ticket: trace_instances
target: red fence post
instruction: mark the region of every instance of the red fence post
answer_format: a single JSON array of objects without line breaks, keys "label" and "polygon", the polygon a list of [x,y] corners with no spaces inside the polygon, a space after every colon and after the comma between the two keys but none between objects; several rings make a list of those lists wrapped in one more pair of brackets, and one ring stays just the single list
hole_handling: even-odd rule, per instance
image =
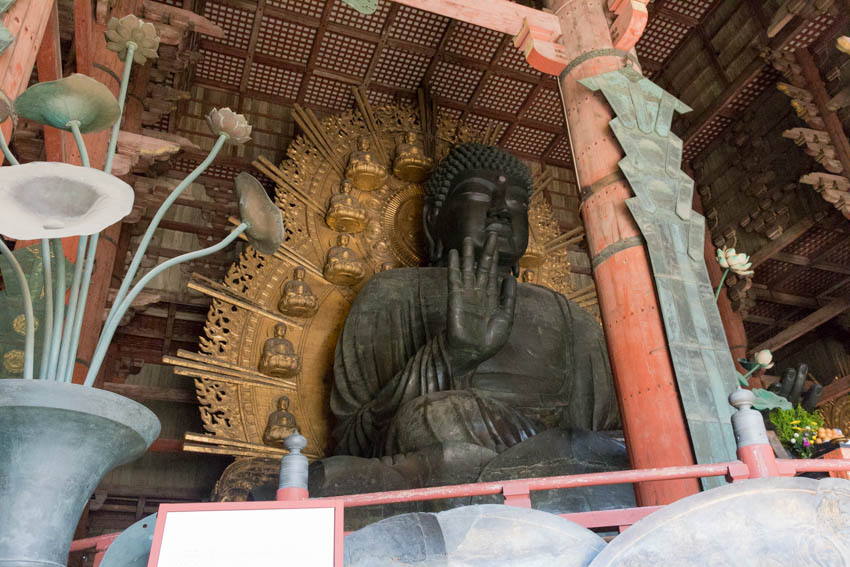
[{"label": "red fence post", "polygon": [[530,490],[528,484],[515,484],[511,483],[503,487],[502,493],[504,497],[504,505],[528,508],[531,508],[530,495]]},{"label": "red fence post", "polygon": [[761,413],[751,408],[756,398],[750,390],[739,389],[729,395],[729,402],[736,410],[731,419],[737,445],[737,456],[747,467],[749,471],[749,478],[756,478],[781,476],[780,470],[767,437],[763,419]]},{"label": "red fence post", "polygon": [[276,500],[281,501],[302,500],[309,498],[308,487],[308,458],[300,453],[305,448],[308,440],[297,432],[284,439],[284,444],[289,453],[281,458],[279,485],[276,495]]}]

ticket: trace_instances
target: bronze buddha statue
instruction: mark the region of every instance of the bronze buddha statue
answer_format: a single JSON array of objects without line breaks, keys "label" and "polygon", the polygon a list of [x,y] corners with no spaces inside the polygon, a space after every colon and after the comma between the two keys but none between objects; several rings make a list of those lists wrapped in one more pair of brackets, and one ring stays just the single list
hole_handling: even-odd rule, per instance
[{"label": "bronze buddha statue", "polygon": [[297,266],[293,272],[293,279],[286,282],[283,288],[283,292],[280,300],[278,304],[278,309],[282,314],[295,317],[310,317],[315,314],[319,307],[317,298],[310,287],[304,280],[307,272],[303,266]]},{"label": "bronze buddha statue", "polygon": [[291,342],[285,338],[287,329],[286,325],[282,323],[277,323],[274,328],[274,336],[266,340],[258,366],[258,370],[262,373],[270,376],[279,377],[287,377],[296,374],[300,366],[300,361],[299,356],[295,353],[294,348]]},{"label": "bronze buddha statue", "polygon": [[330,198],[325,219],[327,225],[334,230],[338,232],[353,233],[359,233],[365,228],[367,220],[367,216],[366,212],[351,193],[352,189],[352,185],[350,179],[344,179],[341,185],[339,193],[334,195]]},{"label": "bronze buddha statue", "polygon": [[288,397],[284,395],[278,399],[277,405],[277,409],[270,414],[267,421],[267,425],[263,434],[263,440],[265,444],[272,446],[282,446],[285,438],[297,431],[296,417],[289,411],[290,401]]},{"label": "bronze buddha statue", "polygon": [[[602,330],[590,314],[558,293],[533,283],[532,277],[517,285],[518,263],[529,243],[528,209],[532,178],[526,165],[499,148],[470,143],[455,147],[437,168],[425,187],[424,224],[431,266],[377,272],[362,289],[353,304],[336,347],[331,408],[337,420],[335,456],[312,464],[310,494],[325,495],[488,480],[512,475],[541,476],[628,466],[623,446],[598,430],[616,430],[620,425]],[[345,479],[355,473],[380,480],[368,487],[356,486]],[[552,467],[534,469],[540,462]]]},{"label": "bronze buddha statue", "polygon": [[364,136],[359,139],[358,148],[350,154],[345,172],[345,177],[351,180],[354,186],[363,191],[371,191],[377,189],[383,185],[387,178],[387,171],[385,166],[375,161],[370,149],[370,143],[367,137]]},{"label": "bronze buddha statue", "polygon": [[424,153],[423,149],[416,144],[416,134],[408,131],[405,135],[402,143],[397,146],[395,159],[393,163],[393,174],[400,179],[413,183],[420,183],[426,179],[430,174],[433,167],[431,158],[427,157]]},{"label": "bronze buddha statue", "polygon": [[339,234],[337,241],[337,246],[332,247],[328,252],[327,259],[324,267],[323,274],[326,280],[337,285],[353,285],[357,283],[365,276],[366,270],[365,264],[362,259],[358,258],[355,252],[348,246],[350,242],[350,236],[347,234]]}]

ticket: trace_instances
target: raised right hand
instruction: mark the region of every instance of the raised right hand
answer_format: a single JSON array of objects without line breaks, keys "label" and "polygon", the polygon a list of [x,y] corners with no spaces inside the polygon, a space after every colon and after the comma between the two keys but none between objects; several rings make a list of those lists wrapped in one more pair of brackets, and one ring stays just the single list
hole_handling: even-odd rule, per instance
[{"label": "raised right hand", "polygon": [[462,265],[459,261],[457,249],[449,251],[448,274],[448,297],[447,342],[452,373],[453,377],[458,378],[472,371],[481,363],[495,355],[508,340],[512,326],[515,306],[516,280],[509,275],[504,278],[499,287],[497,233],[489,233],[476,271],[472,238],[464,238]]}]

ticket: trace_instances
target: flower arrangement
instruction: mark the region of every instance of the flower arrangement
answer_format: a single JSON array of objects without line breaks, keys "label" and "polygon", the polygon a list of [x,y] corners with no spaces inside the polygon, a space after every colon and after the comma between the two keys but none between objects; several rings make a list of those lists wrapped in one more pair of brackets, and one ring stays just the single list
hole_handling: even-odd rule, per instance
[{"label": "flower arrangement", "polygon": [[[130,213],[135,195],[131,187],[111,174],[132,65],[156,57],[159,41],[153,25],[130,15],[109,21],[106,33],[107,46],[125,63],[117,101],[109,89],[93,79],[79,74],[31,86],[12,103],[4,95],[0,96],[0,123],[18,116],[72,133],[81,155],[82,166],[38,162],[20,165],[0,132],[0,150],[12,165],[4,167],[0,182],[0,232],[15,239],[41,239],[43,270],[45,277],[45,333],[38,378],[48,380],[71,382],[100,231]],[[217,139],[206,159],[173,189],[154,216],[142,238],[108,315],[84,384],[92,386],[118,324],[134,298],[150,280],[169,267],[220,251],[243,233],[250,243],[266,254],[275,251],[284,238],[282,216],[258,181],[244,172],[236,184],[242,222],[218,244],[173,258],[157,266],[132,285],[150,241],[166,212],[186,188],[210,165],[225,144],[242,145],[250,139],[251,128],[245,117],[227,108],[211,110],[206,120]],[[25,273],[10,250],[0,240],[0,252],[8,259],[24,293],[24,309],[26,318],[24,379],[34,379],[34,315]],[[82,134],[112,128],[104,171],[92,169]],[[57,261],[55,277],[51,257],[63,258],[61,238],[79,237],[77,256],[66,309],[65,263]]]},{"label": "flower arrangement", "polygon": [[780,441],[793,453],[802,458],[812,458],[819,430],[823,428],[824,421],[820,415],[808,412],[799,406],[791,409],[777,409],[770,413],[769,418],[774,427]]}]

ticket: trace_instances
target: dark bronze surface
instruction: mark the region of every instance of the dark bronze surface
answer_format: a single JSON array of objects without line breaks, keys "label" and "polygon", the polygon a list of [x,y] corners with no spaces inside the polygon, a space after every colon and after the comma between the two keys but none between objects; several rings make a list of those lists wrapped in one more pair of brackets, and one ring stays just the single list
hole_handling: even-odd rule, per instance
[{"label": "dark bronze surface", "polygon": [[[589,314],[557,293],[532,283],[516,284],[516,265],[528,245],[528,202],[531,186],[528,169],[511,155],[494,148],[469,143],[452,151],[433,175],[426,190],[424,214],[431,267],[387,270],[374,275],[356,298],[337,344],[331,408],[337,419],[336,456],[314,464],[311,473],[311,494],[320,495],[362,491],[362,478],[386,479],[370,490],[477,481],[486,468],[488,479],[498,475],[501,454],[529,442],[544,430],[584,430],[582,449],[570,455],[570,435],[549,443],[535,443],[532,451],[513,452],[504,476],[533,475],[532,466],[558,461],[564,465],[545,469],[550,475],[628,465],[621,444],[618,459],[610,459],[610,439],[593,431],[617,429],[618,419],[609,365],[601,328]],[[606,450],[593,451],[595,437]]]}]

